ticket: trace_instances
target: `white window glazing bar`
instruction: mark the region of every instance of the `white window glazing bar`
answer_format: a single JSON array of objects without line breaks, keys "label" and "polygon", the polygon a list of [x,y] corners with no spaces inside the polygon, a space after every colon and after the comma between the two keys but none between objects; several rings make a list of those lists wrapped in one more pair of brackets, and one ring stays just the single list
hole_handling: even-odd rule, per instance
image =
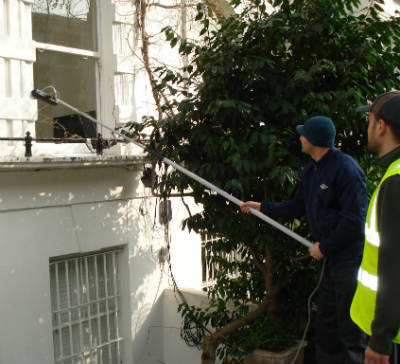
[{"label": "white window glazing bar", "polygon": [[[54,329],[64,328],[68,328],[69,326],[69,321],[68,323],[62,324],[55,326],[54,325]],[[79,325],[80,321],[79,319],[77,320],[71,320],[71,325]],[[99,315],[101,316],[99,317],[106,317],[107,313],[103,313]],[[60,312],[66,312],[69,310],[67,309],[63,310],[60,310]],[[112,314],[116,313],[116,311],[114,310],[109,313]],[[86,320],[85,319],[81,319],[82,323]]]},{"label": "white window glazing bar", "polygon": [[[119,329],[119,304],[118,295],[119,297],[118,290],[117,275],[116,256],[116,251],[112,252],[112,260],[113,274],[114,302],[115,310],[114,321],[115,319],[114,325],[116,329],[116,338],[120,338]],[[120,361],[120,341],[118,340],[116,344],[117,348],[117,358],[118,364]]]},{"label": "white window glazing bar", "polygon": [[60,307],[61,309],[60,302],[60,291],[59,286],[60,288],[59,281],[58,264],[55,265],[56,279],[56,291],[57,303],[56,307],[58,312],[56,314],[57,318],[57,322],[59,326],[59,338],[60,350],[60,354],[61,358],[64,354],[63,352],[62,335],[61,315]]},{"label": "white window glazing bar", "polygon": [[88,315],[89,335],[90,356],[90,362],[92,361],[93,355],[93,348],[92,350],[93,344],[92,324],[91,326],[92,319],[91,308],[90,292],[89,275],[88,263],[88,259],[86,256],[84,260],[85,264],[86,285],[87,298],[88,308]]},{"label": "white window glazing bar", "polygon": [[36,49],[41,50],[53,51],[63,53],[78,55],[85,57],[100,58],[100,56],[99,52],[95,51],[93,51],[77,48],[62,46],[53,44],[38,42],[34,41],[34,46],[35,44]]},{"label": "white window glazing bar", "polygon": [[79,280],[79,273],[78,275],[79,270],[79,266],[78,259],[76,259],[75,262],[76,283],[77,295],[77,300],[78,306],[77,304],[79,326],[80,344],[80,354],[79,356],[83,361],[84,357],[83,353],[84,349],[84,344],[83,340],[84,336],[82,321],[82,309],[80,289],[81,286]]},{"label": "white window glazing bar", "polygon": [[209,280],[210,269],[209,268],[209,264],[207,260],[208,256],[206,249],[206,246],[207,240],[204,244],[204,250],[205,268],[206,274],[205,287],[207,290],[210,285]]},{"label": "white window glazing bar", "polygon": [[[113,340],[109,343],[105,343],[96,347],[96,349],[100,349],[100,350],[105,347],[109,346],[113,344],[116,344],[123,341],[123,338],[120,338]],[[76,353],[75,355],[69,355],[61,357],[58,358],[58,361],[63,361],[70,362],[70,360],[77,357]],[[95,363],[96,361],[94,360],[93,362],[91,361],[90,363]],[[106,363],[109,364],[111,363]],[[113,364],[112,362],[111,364]]]},{"label": "white window glazing bar", "polygon": [[96,291],[97,309],[97,313],[98,333],[98,343],[96,347],[99,349],[97,350],[98,354],[96,355],[100,355],[100,363],[103,364],[103,360],[102,351],[100,347],[102,343],[101,326],[100,304],[99,295],[98,271],[98,265],[97,260],[98,256],[97,255],[94,257],[95,269],[95,281]]},{"label": "white window glazing bar", "polygon": [[[82,307],[88,304],[85,304],[85,291],[84,264],[84,259],[77,259],[79,268],[80,286],[78,287],[80,294],[80,303]],[[85,350],[85,335],[85,331],[83,328],[83,322],[85,319],[85,317],[80,317],[82,320],[82,339],[81,354],[82,362],[85,362],[85,354],[88,354]],[[88,307],[87,310],[87,314],[86,318],[88,319],[90,316],[89,317]],[[82,313],[81,309],[79,312]],[[86,298],[86,302],[88,301]]]},{"label": "white window glazing bar", "polygon": [[2,13],[0,13],[1,18],[2,16],[2,32],[4,35],[8,35],[9,33],[9,16],[8,18],[9,10],[8,12],[9,4],[9,0],[3,0],[3,9]]},{"label": "white window glazing bar", "polygon": [[[70,342],[70,355],[74,354],[73,348],[73,344],[72,325],[72,314],[71,310],[68,310],[68,326]],[[69,274],[68,261],[65,261],[66,278],[67,298],[67,302],[69,309],[71,306],[70,287],[69,278]]]},{"label": "white window glazing bar", "polygon": [[[106,315],[107,335],[107,340],[110,344],[111,340],[110,331],[109,310],[108,293],[108,289],[107,284],[108,286],[107,273],[107,266],[106,268],[107,262],[107,255],[109,254],[105,254],[103,258],[104,279],[105,291],[105,295],[106,299],[105,301],[106,311]],[[108,352],[108,363],[112,363],[111,356],[111,347],[110,345]]]},{"label": "white window glazing bar", "polygon": [[[63,312],[68,311],[68,310],[77,308],[86,306],[87,304],[85,303],[83,303],[79,305],[71,305],[71,307],[67,308],[61,308],[58,310],[53,311],[55,312]],[[106,298],[101,298],[98,300],[93,300],[88,303],[94,304],[93,303],[101,302],[106,300]],[[110,295],[109,298],[119,298],[119,295]],[[78,320],[74,321],[77,322],[78,322]]]}]

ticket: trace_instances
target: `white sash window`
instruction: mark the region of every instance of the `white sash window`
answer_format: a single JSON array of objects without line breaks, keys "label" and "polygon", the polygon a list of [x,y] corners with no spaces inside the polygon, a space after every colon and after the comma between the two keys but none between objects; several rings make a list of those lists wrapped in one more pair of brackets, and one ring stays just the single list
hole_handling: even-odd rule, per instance
[{"label": "white sash window", "polygon": [[[97,118],[97,62],[99,58],[97,42],[96,0],[68,0],[64,1],[46,0],[34,0],[32,11],[32,37],[35,42],[37,52],[34,67],[34,87],[40,89],[53,85],[61,94],[61,98],[83,111]],[[36,137],[69,137],[73,136],[96,137],[96,125],[78,115],[61,105],[51,106],[39,101],[38,114],[38,120],[36,124]]]}]

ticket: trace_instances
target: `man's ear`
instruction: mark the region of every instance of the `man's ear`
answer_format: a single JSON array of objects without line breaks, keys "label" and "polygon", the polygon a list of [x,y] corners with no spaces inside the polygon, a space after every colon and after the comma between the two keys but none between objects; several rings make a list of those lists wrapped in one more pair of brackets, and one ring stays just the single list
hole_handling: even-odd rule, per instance
[{"label": "man's ear", "polygon": [[378,121],[378,134],[381,135],[385,134],[388,128],[388,125],[383,119],[379,118]]}]

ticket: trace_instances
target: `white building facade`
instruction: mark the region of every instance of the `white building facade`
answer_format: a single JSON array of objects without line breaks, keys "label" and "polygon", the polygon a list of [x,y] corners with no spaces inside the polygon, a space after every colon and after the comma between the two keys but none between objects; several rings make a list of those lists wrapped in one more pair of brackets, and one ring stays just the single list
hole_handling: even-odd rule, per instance
[{"label": "white building facade", "polygon": [[[101,132],[104,138],[112,138],[110,132],[83,119],[64,106],[52,106],[32,98],[30,94],[35,87],[51,93],[56,88],[62,100],[97,118],[113,129],[129,121],[137,121],[144,115],[154,113],[154,103],[141,58],[134,1],[90,0],[0,0],[0,139],[0,225],[1,235],[0,280],[3,294],[0,306],[0,363],[144,363],[163,362],[184,363],[201,361],[199,349],[188,347],[180,337],[181,319],[176,310],[180,301],[174,294],[169,266],[179,287],[194,291],[187,297],[197,301],[202,285],[200,236],[181,230],[181,220],[188,215],[181,198],[172,198],[172,221],[160,221],[160,199],[141,183],[141,178],[146,159],[140,148],[124,143],[117,143],[98,156],[89,139]],[[27,157],[23,139],[28,131],[33,138],[44,138],[33,142],[32,156]],[[181,6],[167,22],[182,24],[186,12]],[[79,143],[59,143],[61,138],[80,136],[88,140]],[[162,29],[166,9],[162,9],[152,24]],[[195,213],[200,208],[185,196],[185,202]],[[42,142],[47,138],[58,138],[56,143]],[[161,47],[157,51],[162,58],[164,51]]]}]

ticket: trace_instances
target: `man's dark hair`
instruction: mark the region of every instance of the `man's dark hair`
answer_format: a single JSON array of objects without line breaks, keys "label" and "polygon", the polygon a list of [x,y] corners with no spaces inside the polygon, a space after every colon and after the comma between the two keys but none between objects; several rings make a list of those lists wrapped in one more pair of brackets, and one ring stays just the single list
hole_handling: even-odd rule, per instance
[{"label": "man's dark hair", "polygon": [[391,129],[394,136],[397,142],[400,144],[400,125],[396,124],[396,125],[388,123],[387,124],[390,128]]}]

